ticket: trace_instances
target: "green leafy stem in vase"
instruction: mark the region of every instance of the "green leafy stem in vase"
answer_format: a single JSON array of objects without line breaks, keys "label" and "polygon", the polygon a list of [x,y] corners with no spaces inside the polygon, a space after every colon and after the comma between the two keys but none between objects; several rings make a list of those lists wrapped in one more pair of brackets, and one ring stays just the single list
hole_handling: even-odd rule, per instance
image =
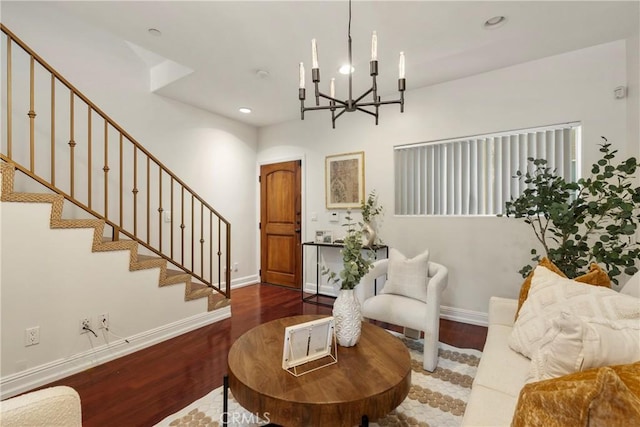
[{"label": "green leafy stem in vase", "polygon": [[329,282],[335,284],[340,283],[340,289],[347,290],[354,289],[364,275],[368,272],[375,257],[372,251],[363,247],[363,239],[361,226],[353,222],[350,211],[347,210],[346,223],[342,225],[346,228],[346,233],[341,251],[343,260],[343,268],[338,274],[323,265],[321,271],[322,275],[327,276]]},{"label": "green leafy stem in vase", "polygon": [[370,223],[374,220],[376,216],[380,215],[383,211],[383,207],[378,205],[377,201],[378,197],[375,190],[372,190],[369,195],[366,201],[363,200],[361,204],[362,217],[364,223]]}]

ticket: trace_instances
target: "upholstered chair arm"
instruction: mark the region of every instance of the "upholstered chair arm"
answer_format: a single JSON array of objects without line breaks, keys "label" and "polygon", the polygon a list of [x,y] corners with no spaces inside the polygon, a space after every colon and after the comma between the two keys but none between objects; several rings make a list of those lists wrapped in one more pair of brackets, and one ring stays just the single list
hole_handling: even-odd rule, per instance
[{"label": "upholstered chair arm", "polygon": [[388,259],[381,259],[372,263],[372,266],[368,273],[362,278],[360,282],[355,288],[355,294],[360,304],[362,304],[365,300],[374,296],[375,294],[375,280],[381,276],[387,274],[388,266]]},{"label": "upholstered chair arm", "polygon": [[28,393],[3,401],[1,405],[0,418],[0,424],[4,427],[49,426],[82,427],[81,404],[79,394],[72,388],[65,386],[56,386],[49,388],[43,389]]},{"label": "upholstered chair arm", "polygon": [[[447,286],[448,276],[448,269],[443,265],[433,262],[429,262],[427,296],[426,310],[428,314],[424,332],[424,342],[425,346],[424,357],[424,368],[429,371],[433,371],[437,365],[438,351],[440,309],[442,293]],[[431,352],[426,350],[431,348]]]}]

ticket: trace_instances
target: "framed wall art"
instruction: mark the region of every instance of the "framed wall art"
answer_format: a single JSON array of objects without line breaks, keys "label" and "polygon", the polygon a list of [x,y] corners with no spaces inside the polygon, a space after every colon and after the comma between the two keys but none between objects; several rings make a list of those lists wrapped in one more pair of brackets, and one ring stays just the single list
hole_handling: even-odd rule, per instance
[{"label": "framed wall art", "polygon": [[364,152],[349,153],[327,156],[325,162],[325,183],[326,205],[327,209],[348,209],[359,208],[364,197]]}]

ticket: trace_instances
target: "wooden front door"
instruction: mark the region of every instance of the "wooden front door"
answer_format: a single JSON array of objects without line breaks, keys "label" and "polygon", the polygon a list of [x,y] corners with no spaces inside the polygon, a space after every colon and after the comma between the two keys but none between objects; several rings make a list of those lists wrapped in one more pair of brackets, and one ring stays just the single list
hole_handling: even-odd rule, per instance
[{"label": "wooden front door", "polygon": [[283,285],[294,288],[300,288],[301,282],[301,161],[290,161],[276,164],[262,165],[260,169],[261,202],[261,282]]}]

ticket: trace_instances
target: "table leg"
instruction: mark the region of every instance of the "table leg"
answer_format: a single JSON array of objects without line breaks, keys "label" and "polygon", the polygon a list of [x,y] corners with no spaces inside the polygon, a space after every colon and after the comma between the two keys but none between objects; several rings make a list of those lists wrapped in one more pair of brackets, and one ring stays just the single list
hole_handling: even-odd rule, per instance
[{"label": "table leg", "polygon": [[228,375],[223,376],[223,407],[222,422],[222,426],[225,427],[227,426],[228,418],[228,400],[229,382]]}]

